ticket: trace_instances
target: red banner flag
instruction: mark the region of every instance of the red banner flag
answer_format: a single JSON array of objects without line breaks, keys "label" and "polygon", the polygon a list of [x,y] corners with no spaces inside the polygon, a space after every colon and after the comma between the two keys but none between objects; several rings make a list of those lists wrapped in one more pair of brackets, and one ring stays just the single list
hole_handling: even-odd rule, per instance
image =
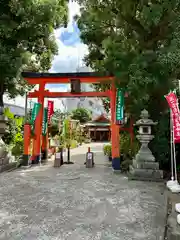
[{"label": "red banner flag", "polygon": [[172,119],[173,123],[174,137],[174,142],[176,143],[180,143],[180,124],[179,117],[173,116],[173,121]]},{"label": "red banner flag", "polygon": [[169,106],[171,109],[173,115],[179,115],[179,111],[178,102],[177,95],[176,97],[175,93],[172,92],[167,95],[165,97],[169,105]]},{"label": "red banner flag", "polygon": [[178,100],[176,94],[172,92],[165,96],[165,97],[168,103],[171,110],[171,118],[173,125],[174,142],[177,143],[179,143],[180,141],[180,113],[178,104]]},{"label": "red banner flag", "polygon": [[54,101],[48,101],[48,123],[50,123],[51,117],[53,115],[54,111]]}]

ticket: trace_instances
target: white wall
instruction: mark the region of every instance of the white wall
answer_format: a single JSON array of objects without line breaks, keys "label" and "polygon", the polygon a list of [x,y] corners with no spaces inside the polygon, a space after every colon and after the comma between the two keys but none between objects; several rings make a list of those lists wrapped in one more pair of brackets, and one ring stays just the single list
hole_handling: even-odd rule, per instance
[{"label": "white wall", "polygon": [[[67,111],[71,112],[79,107],[86,108],[91,111],[92,111],[92,116],[93,118],[97,117],[102,114],[106,114],[106,113],[103,106],[102,101],[101,99],[97,98],[66,98],[68,99],[64,99],[64,103],[66,106]],[[89,84],[85,90],[86,91],[94,90],[92,89]]]}]

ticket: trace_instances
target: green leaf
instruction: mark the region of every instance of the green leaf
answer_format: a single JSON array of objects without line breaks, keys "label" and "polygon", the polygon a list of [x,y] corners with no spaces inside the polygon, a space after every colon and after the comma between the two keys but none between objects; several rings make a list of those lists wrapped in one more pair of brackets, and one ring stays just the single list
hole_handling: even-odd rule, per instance
[{"label": "green leaf", "polygon": [[[167,0],[163,1],[137,1],[131,0],[127,1],[123,0],[107,1],[94,0],[90,1],[84,0],[77,0],[83,7],[81,11],[81,16],[77,17],[79,27],[81,31],[81,39],[89,47],[89,52],[85,58],[86,64],[90,66],[93,70],[106,74],[114,75],[116,79],[116,86],[126,89],[129,94],[128,99],[125,99],[125,107],[128,112],[137,117],[143,108],[147,108],[154,117],[154,106],[156,106],[156,117],[158,118],[160,113],[166,111],[168,105],[164,103],[163,97],[171,89],[175,87],[174,80],[179,79],[180,75],[180,26],[180,16],[179,1],[175,0],[171,1]],[[99,84],[95,87],[100,91],[105,87]]]},{"label": "green leaf", "polygon": [[9,1],[1,0],[0,19],[0,47],[1,51],[0,58],[0,67],[1,71],[0,78],[0,105],[3,105],[3,101],[2,97],[5,91],[12,98],[18,95],[23,95],[34,86],[28,86],[27,82],[21,76],[21,72],[25,70],[28,71],[47,71],[50,69],[53,56],[57,54],[58,50],[54,34],[54,29],[62,26],[67,20],[67,14],[68,4],[66,0],[50,0],[42,1],[26,0],[22,1],[10,0]]}]

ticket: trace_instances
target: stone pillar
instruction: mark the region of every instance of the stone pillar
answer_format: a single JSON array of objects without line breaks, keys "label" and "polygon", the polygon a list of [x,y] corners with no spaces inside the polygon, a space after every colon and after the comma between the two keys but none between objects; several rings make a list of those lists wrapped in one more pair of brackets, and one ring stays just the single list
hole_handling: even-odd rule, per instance
[{"label": "stone pillar", "polygon": [[151,151],[148,146],[149,142],[155,137],[151,134],[151,128],[152,126],[157,124],[158,123],[154,123],[150,118],[149,120],[149,115],[147,111],[143,110],[141,113],[141,119],[137,121],[135,125],[139,127],[139,135],[136,136],[139,141],[140,141],[141,145],[141,147],[139,151],[133,160],[133,163],[131,167],[130,165],[130,173],[129,178],[132,180],[156,181],[161,181],[163,178],[163,171],[159,169],[159,163],[155,161],[155,159]]},{"label": "stone pillar", "polygon": [[47,132],[45,136],[42,136],[42,151],[41,149],[42,157],[41,162],[46,163],[48,160],[48,151],[49,147],[48,140],[49,142],[48,137],[48,129]]}]

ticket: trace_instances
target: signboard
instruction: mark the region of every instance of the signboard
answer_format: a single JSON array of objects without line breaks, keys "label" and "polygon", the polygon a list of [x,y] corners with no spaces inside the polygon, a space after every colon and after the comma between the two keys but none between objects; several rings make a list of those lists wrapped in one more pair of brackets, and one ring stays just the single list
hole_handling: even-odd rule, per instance
[{"label": "signboard", "polygon": [[92,152],[88,152],[87,155],[87,159],[89,160],[93,160],[93,153]]},{"label": "signboard", "polygon": [[59,153],[58,151],[56,154],[55,152],[55,157],[56,159],[60,159],[61,155],[60,151]]},{"label": "signboard", "polygon": [[52,101],[48,101],[48,123],[50,123],[51,119],[52,114],[53,116],[54,110],[54,102]]},{"label": "signboard", "polygon": [[91,152],[87,152],[86,157],[86,167],[88,168],[92,168],[94,165],[94,154]]},{"label": "signboard", "polygon": [[121,124],[123,123],[124,115],[124,94],[122,90],[123,89],[119,89],[117,90],[116,103],[116,120],[117,124]]},{"label": "signboard", "polygon": [[39,103],[34,103],[34,104],[31,115],[31,130],[34,131],[34,123],[39,112],[41,107],[41,104]]},{"label": "signboard", "polygon": [[72,79],[70,80],[71,84],[71,93],[80,93],[81,91],[81,84],[80,79]]},{"label": "signboard", "polygon": [[47,123],[48,115],[48,109],[46,108],[44,108],[43,120],[42,125],[42,135],[44,135],[45,136],[47,132],[47,128],[48,124],[47,125],[48,121]]},{"label": "signboard", "polygon": [[41,107],[41,104],[39,103],[34,103],[34,104],[31,115],[31,120],[33,124],[38,114]]}]

